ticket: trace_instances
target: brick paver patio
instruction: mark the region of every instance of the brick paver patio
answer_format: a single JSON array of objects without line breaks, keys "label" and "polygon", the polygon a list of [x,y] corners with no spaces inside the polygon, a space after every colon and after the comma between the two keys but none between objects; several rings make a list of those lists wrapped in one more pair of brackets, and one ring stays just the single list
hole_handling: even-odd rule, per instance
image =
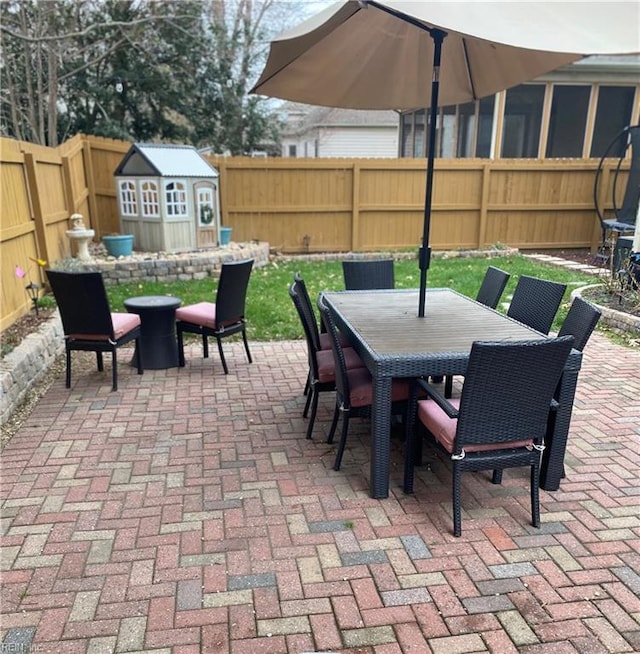
[{"label": "brick paver patio", "polygon": [[640,643],[640,352],[616,346],[597,333],[586,348],[572,422],[566,477],[559,492],[541,492],[543,527],[531,528],[526,474],[507,470],[502,486],[492,486],[489,473],[464,476],[463,538],[451,536],[449,468],[440,458],[417,474],[415,497],[402,494],[402,442],[395,437],[390,498],[376,501],[368,497],[367,423],[355,420],[341,472],[332,472],[333,448],[322,441],[332,409],[330,399],[323,397],[314,442],[304,440],[306,422],[301,416],[306,356],[304,342],[252,344],[254,364],[248,365],[239,343],[229,347],[230,375],[224,377],[217,354],[207,361],[194,348],[185,368],[146,372],[141,378],[126,363],[131,352],[121,350],[120,391],[110,393],[110,374],[76,366],[70,392],[59,378],[2,453],[2,652],[233,654],[328,652],[375,654],[423,653],[454,654],[477,652],[542,654],[639,652]]}]

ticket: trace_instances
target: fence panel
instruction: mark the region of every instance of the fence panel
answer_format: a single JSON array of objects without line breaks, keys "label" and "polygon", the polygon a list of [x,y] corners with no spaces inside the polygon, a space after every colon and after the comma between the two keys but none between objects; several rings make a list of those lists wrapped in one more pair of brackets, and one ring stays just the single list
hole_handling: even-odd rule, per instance
[{"label": "fence panel", "polygon": [[84,136],[84,147],[85,163],[89,180],[89,204],[92,217],[92,225],[96,232],[96,240],[106,234],[116,233],[120,232],[120,225],[116,191],[114,173],[120,162],[131,146],[130,142],[92,136]]},{"label": "fence panel", "polygon": [[89,183],[85,163],[85,152],[84,139],[81,135],[77,135],[57,148],[59,152],[63,157],[63,164],[65,168],[65,179],[67,186],[67,195],[71,213],[78,213],[82,214],[86,228],[94,228],[89,202]]},{"label": "fence panel", "polygon": [[[32,260],[39,258],[35,224],[30,201],[23,153],[19,142],[0,137],[0,185],[2,201],[2,222],[0,232],[0,245],[2,252],[0,259],[0,272],[2,281],[0,294],[2,310],[0,321],[0,329],[4,329],[29,310],[31,304],[25,288],[29,281],[40,283],[40,270]],[[25,271],[26,277],[18,277],[16,273],[17,266]]]},{"label": "fence panel", "polygon": [[65,231],[70,228],[69,218],[71,214],[67,196],[63,160],[57,149],[26,143],[22,143],[28,182],[31,196],[39,250],[41,258],[52,263],[71,255],[70,243]]}]

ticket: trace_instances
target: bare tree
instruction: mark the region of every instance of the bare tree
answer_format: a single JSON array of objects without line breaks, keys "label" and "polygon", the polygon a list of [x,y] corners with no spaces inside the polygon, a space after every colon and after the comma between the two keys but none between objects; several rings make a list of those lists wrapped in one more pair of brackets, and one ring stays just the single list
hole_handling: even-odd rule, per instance
[{"label": "bare tree", "polygon": [[280,0],[47,0],[5,0],[0,3],[0,32],[2,49],[0,103],[0,134],[52,146],[78,131],[137,140],[179,140],[240,154],[273,134],[274,122],[263,99],[247,97],[247,91],[259,72],[269,38],[299,17],[303,3]]}]

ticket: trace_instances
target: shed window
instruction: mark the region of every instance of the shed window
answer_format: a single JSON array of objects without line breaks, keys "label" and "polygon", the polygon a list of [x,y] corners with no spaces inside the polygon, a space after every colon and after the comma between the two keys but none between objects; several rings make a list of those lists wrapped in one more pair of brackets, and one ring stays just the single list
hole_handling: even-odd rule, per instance
[{"label": "shed window", "polygon": [[197,193],[197,200],[198,206],[197,208],[200,225],[203,227],[215,227],[216,223],[215,218],[216,218],[214,204],[213,190],[209,188],[200,188]]},{"label": "shed window", "polygon": [[155,181],[145,180],[140,183],[141,194],[142,216],[145,217],[159,217],[159,202],[158,187]]},{"label": "shed window", "polygon": [[187,215],[187,196],[185,183],[180,181],[169,181],[165,183],[165,197],[167,216],[183,216]]},{"label": "shed window", "polygon": [[121,180],[119,183],[119,190],[121,209],[122,216],[137,216],[138,212],[137,205],[137,196],[135,184],[132,180]]}]

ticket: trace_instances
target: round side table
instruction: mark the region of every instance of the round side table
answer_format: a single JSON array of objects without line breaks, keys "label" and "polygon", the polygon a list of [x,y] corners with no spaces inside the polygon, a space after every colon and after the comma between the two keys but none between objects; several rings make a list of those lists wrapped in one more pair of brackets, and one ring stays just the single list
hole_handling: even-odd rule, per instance
[{"label": "round side table", "polygon": [[140,345],[142,357],[142,364],[144,369],[164,369],[178,366],[178,353],[175,329],[175,311],[181,304],[181,299],[169,296],[140,296],[125,300],[124,305],[128,312],[139,314],[141,321],[141,328]]}]

